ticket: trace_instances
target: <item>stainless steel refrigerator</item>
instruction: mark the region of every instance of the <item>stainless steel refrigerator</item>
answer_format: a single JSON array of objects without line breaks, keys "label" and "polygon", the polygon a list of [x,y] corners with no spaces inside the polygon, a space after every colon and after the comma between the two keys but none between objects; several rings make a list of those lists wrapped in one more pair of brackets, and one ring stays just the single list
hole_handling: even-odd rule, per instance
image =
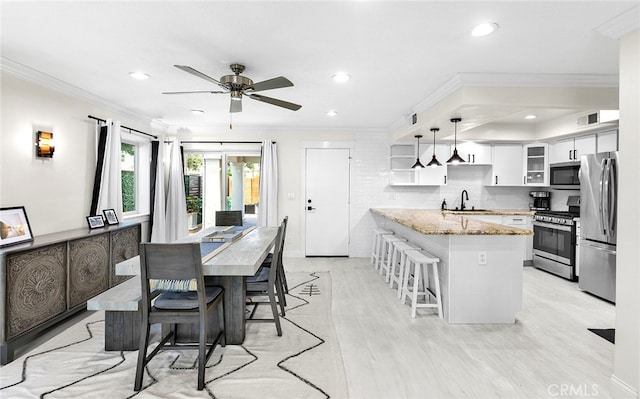
[{"label": "stainless steel refrigerator", "polygon": [[581,196],[580,219],[580,266],[579,287],[583,290],[615,303],[616,265],[617,199],[618,166],[618,152],[582,155],[579,175]]}]

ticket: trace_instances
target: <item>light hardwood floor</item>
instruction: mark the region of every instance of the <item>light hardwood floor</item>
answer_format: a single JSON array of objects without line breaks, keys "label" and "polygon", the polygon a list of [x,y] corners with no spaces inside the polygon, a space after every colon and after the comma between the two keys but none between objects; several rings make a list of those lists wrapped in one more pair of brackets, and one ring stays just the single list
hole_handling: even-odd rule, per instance
[{"label": "light hardwood floor", "polygon": [[372,268],[368,258],[293,258],[285,260],[285,267],[291,271],[329,271],[332,277],[333,297],[332,311],[344,363],[350,399],[435,398],[480,398],[611,397],[610,378],[613,368],[613,345],[586,328],[613,328],[615,319],[615,306],[581,291],[574,283],[531,267],[525,267],[523,309],[517,316],[517,323],[510,325],[449,325],[428,309],[419,309],[417,319],[411,319],[409,305],[401,305],[394,292]]}]

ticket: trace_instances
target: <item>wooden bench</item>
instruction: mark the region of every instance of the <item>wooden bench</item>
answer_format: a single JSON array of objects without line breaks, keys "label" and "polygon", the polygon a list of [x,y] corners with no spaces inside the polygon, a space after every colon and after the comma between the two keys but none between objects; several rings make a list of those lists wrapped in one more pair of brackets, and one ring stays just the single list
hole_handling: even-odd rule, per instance
[{"label": "wooden bench", "polygon": [[141,298],[140,276],[133,276],[132,278],[125,281],[98,295],[87,301],[87,310],[105,310],[105,351],[138,350],[140,334],[141,313],[139,309],[139,302]]}]

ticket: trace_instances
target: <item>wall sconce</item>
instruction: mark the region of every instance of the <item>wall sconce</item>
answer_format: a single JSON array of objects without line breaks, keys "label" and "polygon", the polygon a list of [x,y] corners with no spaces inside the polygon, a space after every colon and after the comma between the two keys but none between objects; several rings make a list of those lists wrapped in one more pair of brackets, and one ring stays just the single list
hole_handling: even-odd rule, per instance
[{"label": "wall sconce", "polygon": [[36,155],[39,157],[52,158],[55,148],[53,137],[53,133],[49,132],[39,131],[37,132],[36,149]]}]

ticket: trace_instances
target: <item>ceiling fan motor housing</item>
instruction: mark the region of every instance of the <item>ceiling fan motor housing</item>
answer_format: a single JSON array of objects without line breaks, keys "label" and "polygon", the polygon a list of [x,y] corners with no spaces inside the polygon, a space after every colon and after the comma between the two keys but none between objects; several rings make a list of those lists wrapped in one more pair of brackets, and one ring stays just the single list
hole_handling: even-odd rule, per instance
[{"label": "ceiling fan motor housing", "polygon": [[226,75],[220,78],[220,82],[226,87],[230,90],[243,90],[253,85],[253,81],[246,77],[239,75]]}]

